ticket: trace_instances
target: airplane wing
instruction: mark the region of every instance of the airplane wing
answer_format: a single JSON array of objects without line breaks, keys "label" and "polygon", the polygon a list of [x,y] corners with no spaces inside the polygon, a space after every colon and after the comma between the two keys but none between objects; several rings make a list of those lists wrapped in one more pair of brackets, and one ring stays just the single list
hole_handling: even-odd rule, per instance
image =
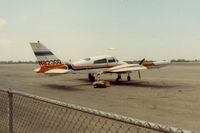
[{"label": "airplane wing", "polygon": [[134,71],[137,71],[149,69],[157,69],[163,67],[164,67],[170,64],[170,62],[166,61],[161,61],[159,62],[148,63],[144,64],[146,63],[142,64],[125,64],[113,67],[107,69],[102,73],[126,73]]},{"label": "airplane wing", "polygon": [[43,74],[50,74],[54,75],[55,74],[65,74],[69,72],[71,70],[63,69],[52,69],[47,71]]}]

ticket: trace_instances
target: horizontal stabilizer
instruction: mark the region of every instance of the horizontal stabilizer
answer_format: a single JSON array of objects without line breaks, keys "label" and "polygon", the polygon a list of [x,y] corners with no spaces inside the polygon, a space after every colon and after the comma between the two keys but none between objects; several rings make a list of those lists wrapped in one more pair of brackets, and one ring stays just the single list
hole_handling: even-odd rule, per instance
[{"label": "horizontal stabilizer", "polygon": [[43,74],[65,74],[69,72],[71,70],[63,69],[52,69],[47,71]]}]

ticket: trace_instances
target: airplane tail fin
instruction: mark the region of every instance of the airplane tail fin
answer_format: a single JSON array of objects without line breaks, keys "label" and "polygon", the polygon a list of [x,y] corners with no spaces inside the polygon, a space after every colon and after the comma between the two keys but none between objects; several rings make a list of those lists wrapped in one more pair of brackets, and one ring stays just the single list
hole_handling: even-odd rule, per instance
[{"label": "airplane tail fin", "polygon": [[39,64],[42,67],[36,70],[34,70],[38,73],[47,73],[45,74],[52,73],[63,73],[64,71],[63,72],[64,68],[66,71],[67,67],[60,59],[59,59],[47,48],[41,43],[39,41],[37,42],[31,42],[30,44],[37,59]]}]

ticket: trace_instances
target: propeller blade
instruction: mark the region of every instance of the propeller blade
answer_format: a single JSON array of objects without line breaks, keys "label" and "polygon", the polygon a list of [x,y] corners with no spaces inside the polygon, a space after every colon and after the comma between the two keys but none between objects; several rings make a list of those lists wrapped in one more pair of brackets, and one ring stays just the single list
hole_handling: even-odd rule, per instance
[{"label": "propeller blade", "polygon": [[141,74],[139,70],[138,73],[139,79],[141,79]]},{"label": "propeller blade", "polygon": [[139,64],[140,65],[142,65],[144,63],[145,59],[145,58],[141,60]]}]

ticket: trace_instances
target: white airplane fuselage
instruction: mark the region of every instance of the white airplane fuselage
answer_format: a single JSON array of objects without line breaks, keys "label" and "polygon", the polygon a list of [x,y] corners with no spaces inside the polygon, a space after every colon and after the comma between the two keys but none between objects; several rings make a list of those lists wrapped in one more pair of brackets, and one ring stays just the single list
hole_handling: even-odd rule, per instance
[{"label": "white airplane fuselage", "polygon": [[69,72],[72,73],[87,73],[96,74],[100,73],[109,68],[125,64],[127,64],[126,62],[118,61],[115,57],[108,55],[104,55],[102,56],[97,56],[91,57],[78,61],[68,64],[67,65],[71,71]]}]

